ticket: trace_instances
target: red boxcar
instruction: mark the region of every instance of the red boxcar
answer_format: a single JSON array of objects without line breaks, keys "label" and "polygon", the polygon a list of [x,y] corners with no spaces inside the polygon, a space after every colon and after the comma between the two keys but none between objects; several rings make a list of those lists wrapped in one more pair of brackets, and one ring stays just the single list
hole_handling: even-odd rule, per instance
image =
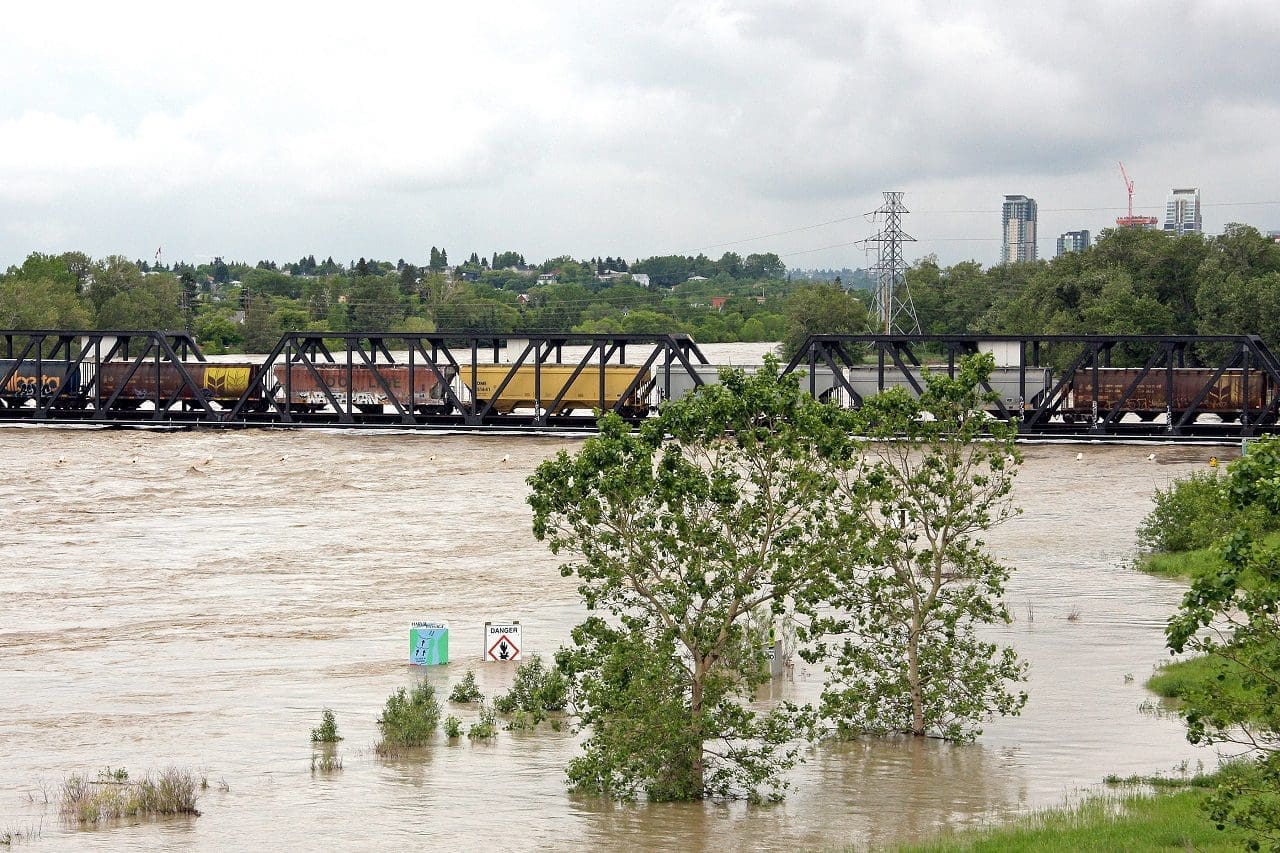
[{"label": "red boxcar", "polygon": [[352,365],[348,382],[348,366],[331,364],[315,365],[292,363],[274,367],[274,381],[281,397],[287,395],[291,408],[316,410],[331,405],[329,397],[333,397],[340,408],[346,408],[349,389],[351,407],[373,414],[392,403],[387,390],[405,407],[411,398],[413,409],[424,412],[445,412],[449,406],[445,390],[457,371],[451,366],[440,366],[444,381],[427,365],[415,364],[411,384],[409,366],[404,364]]},{"label": "red boxcar", "polygon": [[[1171,410],[1178,417],[1189,408],[1209,385],[1196,413],[1212,413],[1226,420],[1233,420],[1241,415],[1246,395],[1243,373],[1240,369],[1228,370],[1214,380],[1215,368],[1177,368],[1173,369],[1172,396],[1170,400],[1165,368],[1154,368],[1141,378],[1123,406],[1123,411],[1137,414],[1144,420],[1150,420]],[[1101,418],[1119,403],[1126,391],[1141,371],[1136,368],[1099,368],[1097,385],[1098,413]],[[1070,405],[1063,409],[1064,413],[1087,416],[1092,413],[1093,393],[1093,370],[1085,369],[1074,373]],[[1268,401],[1269,384],[1267,373],[1256,370],[1250,372],[1247,393],[1249,411],[1259,413]]]}]

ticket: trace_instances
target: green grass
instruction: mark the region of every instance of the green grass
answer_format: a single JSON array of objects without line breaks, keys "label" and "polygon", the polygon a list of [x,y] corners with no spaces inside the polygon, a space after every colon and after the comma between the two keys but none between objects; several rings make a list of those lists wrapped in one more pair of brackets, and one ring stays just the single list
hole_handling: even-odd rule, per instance
[{"label": "green grass", "polygon": [[1168,698],[1185,698],[1189,690],[1210,691],[1219,694],[1230,693],[1237,694],[1242,704],[1246,700],[1239,677],[1235,671],[1237,665],[1215,655],[1207,655],[1171,662],[1164,665],[1145,683],[1147,688],[1158,695]]},{"label": "green grass", "polygon": [[1206,792],[1194,789],[1168,793],[1132,793],[1099,795],[1067,808],[1037,812],[1003,826],[947,834],[925,844],[905,846],[898,849],[920,853],[941,853],[945,851],[1103,851],[1240,851],[1244,836],[1230,830],[1219,831],[1206,816],[1201,805]]},{"label": "green grass", "polygon": [[[1139,559],[1137,566],[1141,571],[1162,577],[1192,580],[1212,573],[1224,567],[1224,563],[1214,547],[1209,547],[1190,551],[1170,553],[1154,553],[1145,555]],[[1280,531],[1273,531],[1262,536],[1262,543],[1269,546],[1280,546]]]}]

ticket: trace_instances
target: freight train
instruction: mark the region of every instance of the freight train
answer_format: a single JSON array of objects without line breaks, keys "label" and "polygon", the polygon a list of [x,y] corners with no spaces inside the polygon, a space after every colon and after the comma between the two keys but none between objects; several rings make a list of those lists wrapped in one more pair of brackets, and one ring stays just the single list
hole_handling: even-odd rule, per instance
[{"label": "freight train", "polygon": [[62,409],[79,409],[97,402],[112,401],[112,408],[121,410],[210,404],[228,410],[244,399],[243,409],[256,413],[278,405],[299,413],[345,410],[377,415],[397,403],[420,414],[446,415],[469,403],[502,414],[529,408],[562,416],[600,407],[602,386],[604,406],[634,417],[644,417],[653,406],[654,377],[651,371],[632,365],[605,365],[603,384],[599,364],[580,369],[560,364],[524,367],[512,372],[509,365],[481,365],[464,365],[461,378],[453,365],[428,366],[384,363],[373,365],[300,362],[278,363],[264,372],[257,363],[183,363],[189,381],[174,364],[109,361],[102,364],[0,359],[0,407],[34,406],[38,402]]},{"label": "freight train", "polygon": [[[101,364],[0,359],[0,408],[46,405],[62,409],[81,409],[112,400],[114,410],[189,408],[207,403],[227,411],[243,399],[242,411],[262,412],[274,407],[299,413],[352,412],[375,415],[396,404],[422,415],[463,414],[466,408],[502,415],[525,411],[557,416],[591,412],[602,405],[636,419],[651,413],[662,399],[680,399],[700,385],[718,381],[718,366],[695,365],[692,373],[673,365],[669,377],[657,369],[623,364],[512,366],[506,364],[418,365],[392,364],[277,363],[265,369],[253,362],[184,362],[189,381],[170,363],[110,361]],[[1278,392],[1268,374],[1254,370],[1246,380],[1242,371],[1195,368],[1156,369],[1144,373],[1134,368],[1099,368],[1096,373],[1090,369],[1076,371],[1065,383],[1046,368],[996,368],[988,382],[998,401],[991,405],[992,415],[1034,411],[1053,395],[1053,414],[1067,424],[1105,416],[1123,402],[1119,412],[1148,422],[1162,416],[1180,418],[1189,410],[1231,422],[1243,416],[1276,418],[1268,406]],[[799,366],[801,388],[848,406],[889,387],[914,387],[900,370],[869,367],[841,368],[839,377],[830,367],[816,366],[811,381],[805,365]],[[916,386],[925,385],[921,368],[909,369]]]}]

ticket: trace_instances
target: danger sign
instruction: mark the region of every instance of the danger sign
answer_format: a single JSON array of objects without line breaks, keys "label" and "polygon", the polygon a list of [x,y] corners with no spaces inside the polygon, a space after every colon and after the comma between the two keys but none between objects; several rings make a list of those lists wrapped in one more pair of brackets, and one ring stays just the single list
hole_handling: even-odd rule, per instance
[{"label": "danger sign", "polygon": [[493,661],[500,662],[520,660],[522,643],[520,622],[516,621],[508,623],[485,622],[483,657],[485,661]]}]

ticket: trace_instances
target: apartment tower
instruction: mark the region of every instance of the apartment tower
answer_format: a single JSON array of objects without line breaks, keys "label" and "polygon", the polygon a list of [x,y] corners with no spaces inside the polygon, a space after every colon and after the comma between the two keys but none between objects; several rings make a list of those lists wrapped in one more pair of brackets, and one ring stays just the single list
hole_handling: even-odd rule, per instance
[{"label": "apartment tower", "polygon": [[1055,257],[1068,253],[1086,251],[1091,245],[1091,233],[1087,230],[1065,232],[1057,238]]},{"label": "apartment tower", "polygon": [[1023,195],[1005,195],[1003,206],[1003,236],[1002,263],[1019,263],[1037,260],[1037,208],[1036,201]]},{"label": "apartment tower", "polygon": [[1202,226],[1200,192],[1198,188],[1173,188],[1167,200],[1165,221],[1163,228],[1165,232],[1177,235],[1192,233],[1198,234],[1202,233]]}]

